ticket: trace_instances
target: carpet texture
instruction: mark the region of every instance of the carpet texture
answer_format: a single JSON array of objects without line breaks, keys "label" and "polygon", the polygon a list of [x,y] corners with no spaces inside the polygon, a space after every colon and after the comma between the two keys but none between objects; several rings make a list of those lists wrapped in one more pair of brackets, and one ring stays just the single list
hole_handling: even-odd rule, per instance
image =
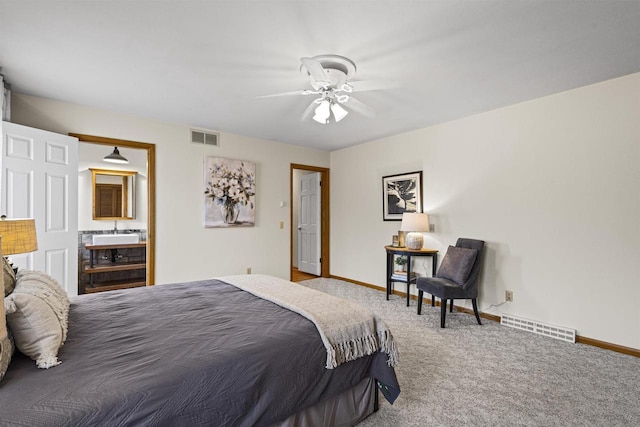
[{"label": "carpet texture", "polygon": [[380,410],[367,418],[359,426],[556,426],[640,426],[640,358],[581,344],[568,343],[502,326],[498,323],[483,319],[483,326],[478,325],[473,315],[457,312],[447,313],[446,329],[440,329],[440,309],[424,302],[422,316],[416,315],[416,301],[406,308],[406,299],[394,295],[386,302],[384,292],[333,279],[318,278],[299,283],[361,304],[385,320],[394,335],[399,349],[400,357],[396,371],[402,392],[393,406],[380,398]]}]

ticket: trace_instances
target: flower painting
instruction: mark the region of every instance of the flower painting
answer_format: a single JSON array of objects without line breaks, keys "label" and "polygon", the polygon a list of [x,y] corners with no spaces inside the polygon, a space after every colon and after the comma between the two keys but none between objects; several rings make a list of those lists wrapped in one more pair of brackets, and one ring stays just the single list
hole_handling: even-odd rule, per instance
[{"label": "flower painting", "polygon": [[383,220],[401,220],[403,212],[422,212],[422,171],[383,177]]},{"label": "flower painting", "polygon": [[204,164],[205,227],[220,227],[251,226],[255,225],[255,163],[246,161],[206,156]]}]

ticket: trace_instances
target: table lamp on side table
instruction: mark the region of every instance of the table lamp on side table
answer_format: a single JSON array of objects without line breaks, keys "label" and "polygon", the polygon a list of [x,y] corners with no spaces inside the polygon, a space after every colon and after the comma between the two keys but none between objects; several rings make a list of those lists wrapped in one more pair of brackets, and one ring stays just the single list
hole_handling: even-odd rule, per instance
[{"label": "table lamp on side table", "polygon": [[424,239],[422,232],[429,232],[429,221],[427,213],[412,213],[404,212],[402,218],[400,230],[408,233],[405,236],[405,244],[408,249],[418,250],[422,249],[424,243]]},{"label": "table lamp on side table", "polygon": [[34,219],[7,219],[5,215],[0,216],[0,230],[2,255],[4,256],[32,252],[38,249],[37,243],[35,221]]}]

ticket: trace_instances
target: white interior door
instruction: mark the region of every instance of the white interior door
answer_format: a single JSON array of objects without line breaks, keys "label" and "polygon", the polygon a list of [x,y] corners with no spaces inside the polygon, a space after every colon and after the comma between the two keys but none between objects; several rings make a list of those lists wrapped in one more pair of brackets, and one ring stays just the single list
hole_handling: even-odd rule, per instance
[{"label": "white interior door", "polygon": [[3,135],[2,144],[1,213],[10,218],[35,218],[38,246],[37,252],[10,256],[12,261],[20,268],[46,272],[60,282],[69,295],[77,295],[78,266],[78,232],[77,228],[78,216],[77,190],[78,186],[78,142],[76,138],[32,128],[3,121],[2,131]]},{"label": "white interior door", "polygon": [[321,252],[320,221],[321,211],[320,207],[321,191],[320,172],[316,172],[304,175],[300,179],[300,193],[298,221],[298,270],[311,274],[317,275],[321,275],[321,263],[320,256]]}]

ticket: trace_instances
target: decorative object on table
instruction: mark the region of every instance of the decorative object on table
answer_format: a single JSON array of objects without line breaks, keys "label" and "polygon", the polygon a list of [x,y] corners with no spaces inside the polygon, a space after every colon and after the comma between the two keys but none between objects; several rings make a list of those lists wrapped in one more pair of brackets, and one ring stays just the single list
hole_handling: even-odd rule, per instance
[{"label": "decorative object on table", "polygon": [[255,222],[255,175],[256,165],[252,162],[207,156],[204,163],[205,187],[205,227],[253,226]]},{"label": "decorative object on table", "polygon": [[406,272],[407,257],[402,255],[395,257],[394,263],[399,266],[400,270],[398,271],[402,272]]},{"label": "decorative object on table", "polygon": [[[407,272],[405,271],[394,271],[392,275],[391,276],[391,280],[394,281],[406,282],[407,278]],[[411,283],[415,281],[417,276],[414,272],[411,272],[410,279]]]},{"label": "decorative object on table", "polygon": [[398,235],[393,235],[392,238],[392,246],[395,247],[399,247],[399,240]]},{"label": "decorative object on table", "polygon": [[406,248],[417,250],[422,249],[424,242],[422,232],[429,232],[429,221],[427,213],[417,213],[404,213],[402,217],[401,230],[407,232],[405,239]]},{"label": "decorative object on table", "polygon": [[0,218],[0,236],[2,236],[2,254],[5,256],[33,252],[38,249],[37,243],[35,219],[8,219],[4,214]]},{"label": "decorative object on table", "polygon": [[402,219],[402,214],[406,212],[420,212],[422,209],[422,171],[402,174],[383,177],[383,220],[394,220],[398,221]]},{"label": "decorative object on table", "polygon": [[399,239],[398,246],[401,247],[405,247],[405,232],[401,230],[399,230],[398,233],[398,241]]}]

